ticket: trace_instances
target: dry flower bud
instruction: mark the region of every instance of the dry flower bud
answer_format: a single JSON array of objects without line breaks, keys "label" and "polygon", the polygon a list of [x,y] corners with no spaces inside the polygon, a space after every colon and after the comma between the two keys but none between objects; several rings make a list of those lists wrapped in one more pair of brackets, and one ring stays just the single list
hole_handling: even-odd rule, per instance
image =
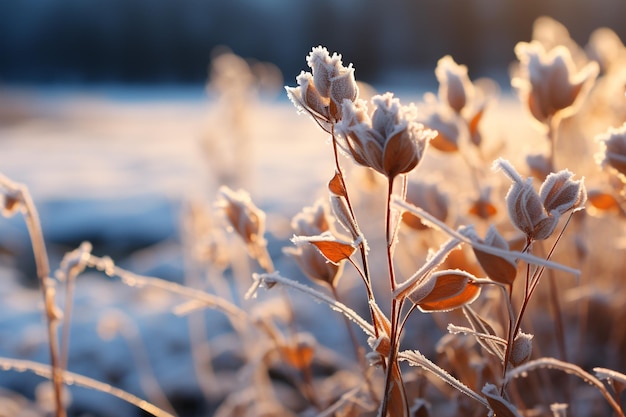
[{"label": "dry flower bud", "polygon": [[570,210],[580,208],[585,202],[587,197],[586,190],[583,179],[574,181],[571,178],[575,175],[568,170],[562,170],[557,173],[552,173],[548,175],[539,190],[539,194],[546,212],[551,214],[555,212],[561,215]]},{"label": "dry flower bud", "polygon": [[473,86],[468,76],[468,71],[466,66],[457,64],[451,56],[447,55],[438,61],[437,66],[435,70],[435,74],[439,83],[439,96],[441,101],[444,102],[457,113],[460,113],[472,96],[473,92]]},{"label": "dry flower bud", "polygon": [[537,178],[543,180],[551,173],[554,171],[553,165],[551,159],[546,156],[542,154],[535,154],[526,156],[526,162],[532,174]]},{"label": "dry flower bud", "polygon": [[397,98],[394,98],[392,92],[372,97],[375,109],[370,118],[367,112],[367,105],[361,99],[354,103],[348,100],[343,101],[343,111],[344,119],[337,124],[337,129],[344,140],[341,144],[346,152],[350,154],[357,163],[373,169],[391,179],[408,172],[415,168],[420,161],[428,141],[434,137],[435,133],[429,130],[424,129],[423,125],[416,121],[416,110],[414,106],[402,106]]},{"label": "dry flower bud", "polygon": [[249,255],[256,260],[262,267],[268,271],[273,270],[273,266],[272,261],[267,251],[266,242],[263,236],[265,231],[265,213],[254,205],[248,193],[243,190],[234,191],[226,186],[222,186],[219,190],[219,198],[217,205],[222,208],[232,228],[243,240],[247,247]]},{"label": "dry flower bud", "polygon": [[14,215],[23,208],[23,199],[20,190],[6,190],[1,194],[2,202],[2,215],[8,218]]},{"label": "dry flower bud", "polygon": [[[445,222],[448,216],[448,210],[449,200],[447,195],[440,191],[439,187],[435,184],[429,184],[419,181],[413,181],[408,183],[406,201],[425,210],[439,220]],[[424,230],[428,228],[421,220],[420,218],[408,212],[404,212],[402,220],[406,225],[416,230]]]},{"label": "dry flower bud", "polygon": [[442,152],[456,152],[459,148],[459,143],[462,133],[459,122],[460,118],[448,108],[437,103],[431,103],[419,117],[419,121],[425,126],[436,131],[436,134],[430,143],[434,148]]},{"label": "dry flower bud", "polygon": [[619,128],[610,128],[606,133],[596,136],[596,140],[600,143],[601,148],[600,152],[596,155],[597,162],[603,167],[608,167],[615,172],[621,178],[622,182],[626,182],[626,122]]},{"label": "dry flower bud", "polygon": [[302,72],[296,79],[299,87],[286,87],[287,94],[296,107],[302,111],[307,111],[319,122],[323,125],[335,123],[342,118],[342,104],[343,100],[355,101],[358,95],[358,87],[354,75],[354,69],[351,64],[347,68],[342,65],[341,55],[335,53],[331,56],[326,48],[320,46],[313,48],[306,61],[312,72]]},{"label": "dry flower bud", "polygon": [[247,245],[254,245],[263,240],[264,229],[265,225],[265,214],[252,203],[250,196],[246,191],[242,190],[235,191],[223,185],[219,190],[220,198],[217,205],[223,209],[230,224],[234,230],[244,241]]},{"label": "dry flower bud", "polygon": [[597,63],[591,62],[577,72],[570,52],[565,46],[558,46],[548,51],[537,40],[529,43],[521,42],[516,45],[515,52],[521,64],[519,76],[513,78],[512,85],[518,88],[522,99],[528,107],[533,117],[542,124],[546,125],[552,117],[558,114],[563,118],[574,114],[577,109],[577,104],[583,100],[598,75],[599,69]]},{"label": "dry flower bud", "polygon": [[530,239],[541,240],[548,238],[554,231],[558,222],[560,214],[558,211],[551,212],[549,216],[545,210],[540,196],[533,188],[532,178],[525,179],[525,182],[509,162],[500,158],[494,162],[494,169],[502,169],[505,173],[513,182],[506,196],[507,209],[512,223]]},{"label": "dry flower bud", "polygon": [[510,354],[509,363],[515,367],[520,365],[524,363],[530,359],[532,352],[532,343],[533,335],[520,332],[515,338],[512,345]]}]

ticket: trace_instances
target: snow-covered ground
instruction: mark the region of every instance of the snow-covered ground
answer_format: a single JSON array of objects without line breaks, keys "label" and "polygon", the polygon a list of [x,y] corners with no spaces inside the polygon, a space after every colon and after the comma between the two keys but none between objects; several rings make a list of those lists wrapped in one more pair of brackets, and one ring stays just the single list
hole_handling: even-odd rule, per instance
[{"label": "snow-covered ground", "polygon": [[[288,101],[255,102],[246,115],[246,131],[233,140],[231,127],[201,89],[195,91],[91,93],[60,91],[0,91],[0,109],[4,109],[0,131],[0,173],[28,186],[39,211],[53,269],[57,267],[61,256],[85,240],[92,241],[96,255],[110,255],[117,263],[137,273],[148,274],[179,282],[183,280],[182,254],[180,245],[181,211],[187,202],[197,200],[210,204],[214,201],[219,180],[248,189],[258,207],[276,214],[269,217],[283,230],[287,220],[306,204],[312,203],[331,168],[326,140],[306,117],[299,117]],[[169,309],[182,301],[160,293],[134,289],[93,272],[80,278],[76,287],[68,369],[123,388],[145,398],[131,344],[146,347],[149,363],[162,389],[182,408],[186,402],[191,414],[205,411],[193,374],[187,318],[175,317]],[[24,222],[19,216],[0,220],[0,245],[2,249],[2,284],[0,288],[0,356],[48,363],[45,327],[41,311],[41,294],[31,286],[36,283],[34,265]],[[106,395],[80,388],[73,393],[71,415],[116,416],[139,415],[136,409]],[[9,371],[0,373],[0,386],[31,397],[41,378]],[[98,332],[98,324],[110,316],[120,317],[140,334],[105,341]],[[211,338],[228,330],[228,322],[221,314],[207,312]],[[288,239],[285,234],[274,239]]]}]

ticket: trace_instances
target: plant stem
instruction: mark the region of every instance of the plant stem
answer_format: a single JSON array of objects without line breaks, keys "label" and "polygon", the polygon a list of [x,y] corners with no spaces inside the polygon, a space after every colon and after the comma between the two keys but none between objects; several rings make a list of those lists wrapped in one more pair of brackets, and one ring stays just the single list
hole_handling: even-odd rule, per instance
[{"label": "plant stem", "polygon": [[[397,354],[399,347],[400,332],[399,331],[401,321],[400,318],[403,302],[403,298],[399,300],[398,298],[392,296],[391,305],[391,334],[389,335],[390,343],[390,350],[388,355],[385,382],[385,387],[380,416],[385,417],[389,406],[389,395],[393,383],[401,382],[397,388],[404,391],[404,386],[401,380],[401,373],[398,372],[399,381],[392,381],[395,365],[397,361]],[[388,187],[386,209],[386,226],[385,228],[388,269],[391,293],[395,293],[396,284],[392,252],[396,232],[392,230],[391,217],[392,214],[391,209],[394,178],[390,177],[388,180]],[[409,416],[408,405],[406,402],[406,395],[403,393],[405,415]]]},{"label": "plant stem", "polygon": [[[356,222],[356,217],[348,194],[348,190],[345,181],[342,168],[339,162],[339,156],[337,140],[334,128],[334,124],[332,124],[330,133],[332,139],[333,151],[336,173],[338,174],[342,187],[345,192],[346,203],[352,219]],[[363,269],[362,275],[369,302],[375,302],[375,298],[371,284],[371,280],[366,249],[365,243],[361,243],[359,247]],[[375,314],[370,306],[370,312],[372,323],[375,323]],[[379,337],[378,328],[374,326],[376,337]]]},{"label": "plant stem", "polygon": [[55,413],[56,417],[65,417],[66,413],[62,403],[62,399],[63,379],[62,375],[63,371],[59,365],[59,349],[57,337],[57,323],[58,319],[55,315],[56,309],[54,302],[54,291],[48,282],[50,271],[48,257],[37,210],[35,205],[26,187],[20,186],[19,190],[25,210],[24,218],[27,226],[34,254],[37,272],[42,292],[48,331],[49,347],[51,366],[51,371],[54,393]]}]

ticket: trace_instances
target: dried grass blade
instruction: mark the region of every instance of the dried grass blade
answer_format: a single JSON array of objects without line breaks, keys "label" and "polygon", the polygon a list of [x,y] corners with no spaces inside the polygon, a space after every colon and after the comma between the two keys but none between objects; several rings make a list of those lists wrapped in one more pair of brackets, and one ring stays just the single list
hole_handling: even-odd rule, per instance
[{"label": "dried grass blade", "polygon": [[158,278],[139,275],[133,273],[116,266],[110,258],[101,258],[90,254],[87,262],[88,266],[104,271],[109,276],[118,276],[126,285],[133,286],[145,286],[157,288],[192,299],[204,304],[207,307],[215,309],[222,312],[233,319],[242,320],[247,320],[247,313],[235,305],[218,296],[196,289]]},{"label": "dried grass blade", "polygon": [[418,351],[412,350],[414,351],[403,351],[398,353],[398,360],[402,360],[406,361],[413,366],[418,366],[430,372],[460,392],[475,400],[490,409],[490,407],[487,401],[480,395],[455,378],[446,371],[428,359]]},{"label": "dried grass blade", "polygon": [[597,378],[601,380],[609,380],[617,395],[619,395],[626,390],[626,375],[610,369],[598,367],[593,369]]},{"label": "dried grass blade", "polygon": [[502,361],[504,360],[504,353],[500,345],[506,346],[507,341],[495,335],[484,333],[465,327],[448,324],[447,329],[450,334],[465,334],[474,336],[479,344],[486,350],[493,355],[497,357]]},{"label": "dried grass blade", "polygon": [[[461,309],[476,334],[478,343],[484,348],[502,361],[504,361],[504,351],[496,340],[505,340],[497,336],[497,335],[492,326],[475,312],[470,306],[466,305]],[[477,337],[482,334],[492,336],[490,337]]]},{"label": "dried grass blade", "polygon": [[356,323],[369,337],[375,337],[375,331],[372,325],[367,322],[353,310],[344,304],[334,300],[325,294],[312,288],[290,279],[282,276],[277,272],[272,273],[260,274],[253,274],[253,281],[254,279],[253,290],[261,286],[271,287],[276,284],[280,284],[297,290],[312,297],[315,300],[323,302],[327,304],[334,310],[341,313],[349,319]]},{"label": "dried grass blade", "polygon": [[[123,390],[85,376],[68,371],[64,371],[61,376],[63,381],[66,385],[73,385],[91,389],[111,395],[120,399],[156,417],[175,417],[175,416],[159,408],[151,403]],[[31,372],[44,378],[51,379],[52,375],[49,365],[26,360],[14,359],[10,358],[0,357],[0,368],[17,372]]]},{"label": "dried grass blade", "polygon": [[504,382],[506,383],[513,378],[519,377],[524,375],[529,371],[537,369],[557,369],[569,374],[577,376],[585,382],[597,388],[616,413],[621,417],[626,417],[620,406],[607,390],[603,383],[597,378],[576,365],[553,358],[540,358],[519,366],[508,371]]}]

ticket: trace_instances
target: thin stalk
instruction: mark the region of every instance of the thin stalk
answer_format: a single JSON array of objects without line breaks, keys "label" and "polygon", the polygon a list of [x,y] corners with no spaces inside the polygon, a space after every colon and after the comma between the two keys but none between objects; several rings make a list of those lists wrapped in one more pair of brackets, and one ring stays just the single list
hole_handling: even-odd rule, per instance
[{"label": "thin stalk", "polygon": [[[332,138],[333,154],[335,164],[335,168],[341,182],[342,187],[345,192],[346,203],[351,216],[356,221],[356,217],[349,197],[348,190],[340,163],[339,162],[339,154],[337,140],[335,132],[335,125],[332,123],[330,133]],[[375,302],[375,298],[371,284],[371,280],[365,243],[364,242],[359,245],[360,256],[363,268],[362,275],[366,290],[369,302],[368,301],[368,307],[371,302]],[[371,307],[369,307],[370,311],[370,315],[373,323],[375,323],[375,314]],[[378,327],[374,326],[375,333],[377,338],[379,337]]]},{"label": "thin stalk", "polygon": [[[503,375],[503,379],[506,380],[507,365],[510,355],[510,346],[520,329],[522,320],[528,305],[544,271],[545,271],[545,266],[540,266],[531,276],[529,273],[530,265],[527,265],[527,275],[526,280],[527,290],[521,307],[516,320],[513,332],[508,334],[510,339],[506,349]],[[550,260],[572,217],[573,213],[570,214],[564,226],[561,230],[548,254],[545,258],[546,260]],[[526,248],[530,248],[531,242],[527,243]],[[503,392],[505,384],[502,384],[501,391]]]},{"label": "thin stalk", "polygon": [[[360,346],[350,320],[346,316],[342,316],[347,329],[348,333],[354,352],[356,361],[360,367],[364,377],[365,381],[367,387],[371,397],[377,402],[378,402],[377,396],[374,390],[370,379],[367,374],[367,365],[365,357],[363,348]],[[333,286],[331,286],[331,290],[333,295],[337,302],[342,302],[339,296],[337,289]]]},{"label": "thin stalk", "polygon": [[[393,383],[392,379],[393,375],[394,365],[397,361],[397,355],[399,348],[400,330],[400,316],[404,298],[400,299],[396,297],[392,297],[391,304],[391,320],[390,349],[387,361],[387,367],[385,379],[385,387],[380,416],[385,417],[389,406],[389,393]],[[387,243],[387,256],[388,270],[391,293],[393,295],[396,288],[396,282],[394,269],[392,252],[394,236],[394,232],[391,227],[391,211],[394,177],[388,178],[388,187],[386,207],[386,222],[385,232]],[[405,415],[409,416],[409,409],[406,400],[406,394],[403,395],[404,401]],[[398,388],[404,391],[404,386],[402,382]]]},{"label": "thin stalk", "polygon": [[26,187],[20,186],[7,179],[7,185],[11,186],[19,192],[24,208],[24,217],[30,238],[34,254],[38,278],[39,280],[43,298],[48,333],[49,351],[51,363],[51,373],[54,392],[55,413],[56,417],[66,417],[66,412],[62,403],[63,377],[63,371],[60,366],[59,361],[59,349],[57,336],[58,318],[56,315],[57,308],[54,302],[54,291],[48,282],[50,273],[49,262],[37,209]]}]

